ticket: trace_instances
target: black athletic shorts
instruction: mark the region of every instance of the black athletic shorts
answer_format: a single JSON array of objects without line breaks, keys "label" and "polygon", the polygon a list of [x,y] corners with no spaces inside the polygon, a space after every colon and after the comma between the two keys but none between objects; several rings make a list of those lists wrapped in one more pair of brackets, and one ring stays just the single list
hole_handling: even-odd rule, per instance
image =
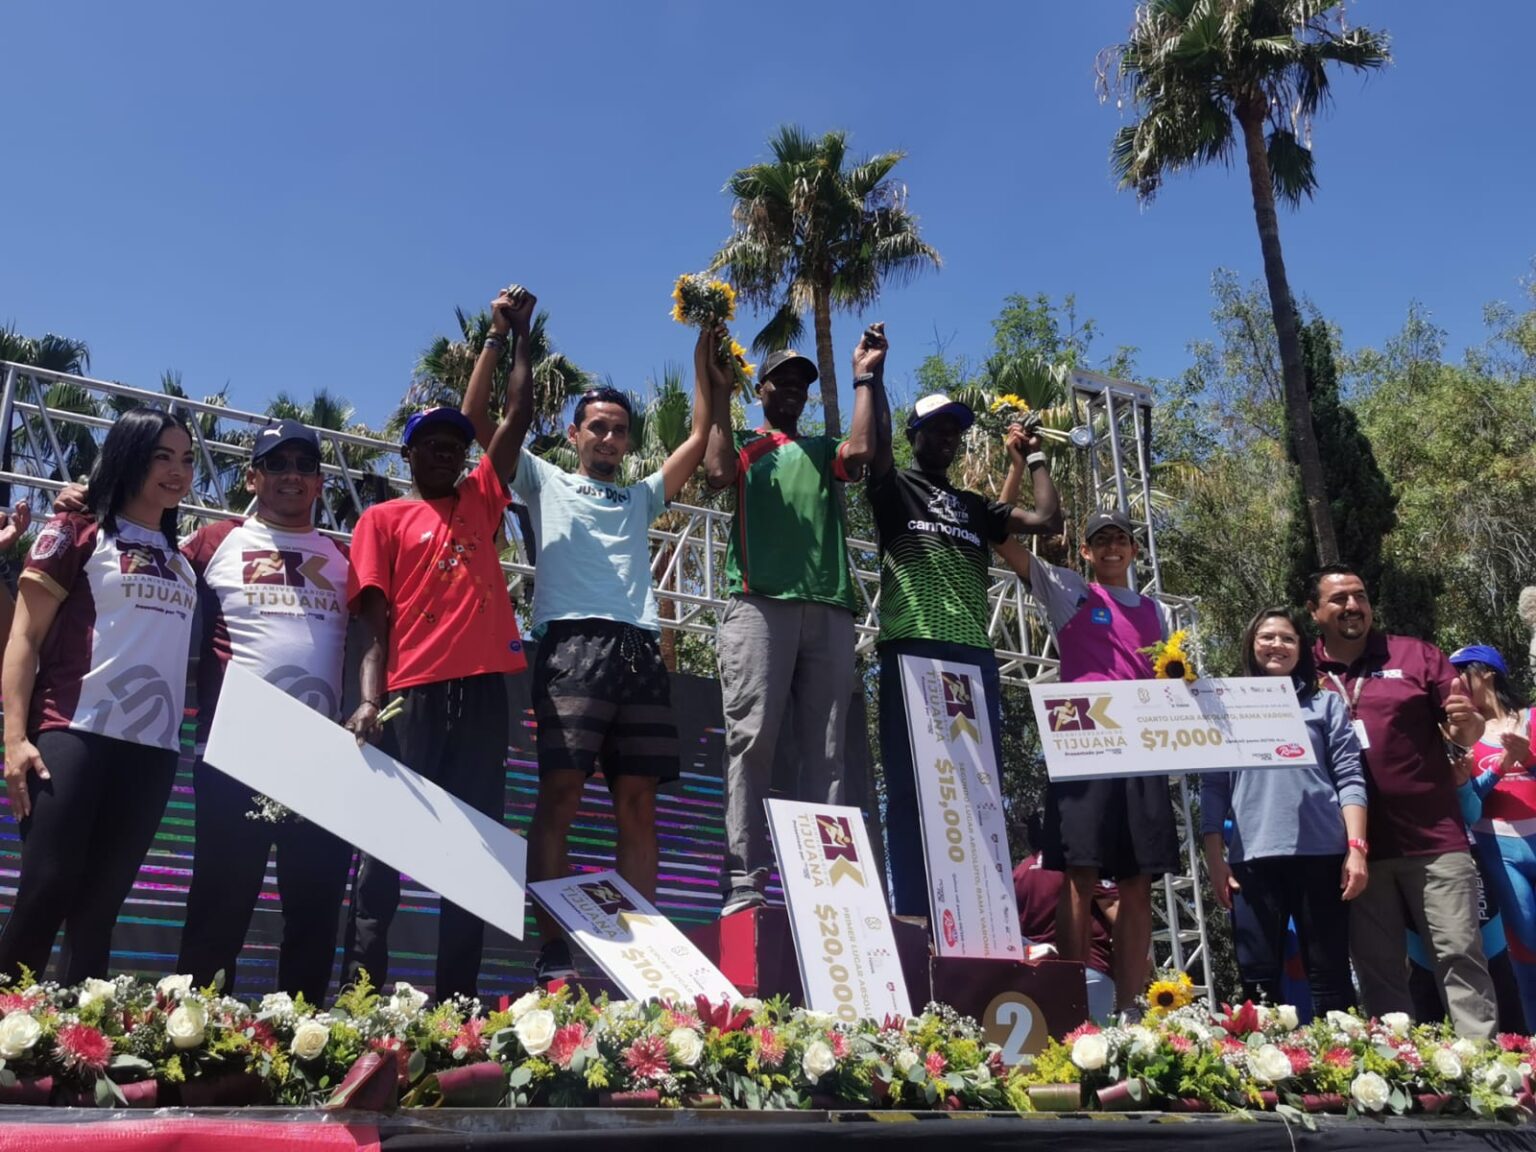
[{"label": "black athletic shorts", "polygon": [[537,644],[534,665],[533,697],[538,724],[536,743],[540,773],[574,768],[590,776],[600,767],[608,779],[623,775],[653,777],[663,784],[680,776],[677,730],[670,695],[670,676],[662,660],[657,634],[628,624],[598,619],[550,622]]},{"label": "black athletic shorts", "polygon": [[1101,876],[1119,880],[1142,875],[1156,876],[1181,871],[1179,840],[1170,799],[1168,776],[1148,776],[1056,782],[1048,784],[1044,826],[1043,865],[1055,871],[1077,868],[1097,869]]}]

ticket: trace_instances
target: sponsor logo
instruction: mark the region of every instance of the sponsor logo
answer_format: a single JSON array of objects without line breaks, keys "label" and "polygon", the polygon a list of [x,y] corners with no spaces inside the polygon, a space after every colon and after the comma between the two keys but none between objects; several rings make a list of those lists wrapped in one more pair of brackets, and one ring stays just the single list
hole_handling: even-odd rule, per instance
[{"label": "sponsor logo", "polygon": [[1275,753],[1282,758],[1291,759],[1297,759],[1303,757],[1306,753],[1304,748],[1297,744],[1292,743],[1279,746],[1275,749]]},{"label": "sponsor logo", "polygon": [[854,829],[848,818],[816,812],[796,819],[796,834],[805,875],[818,887],[836,885],[846,879],[860,887],[866,884]]},{"label": "sponsor logo", "polygon": [[969,517],[962,501],[954,494],[941,489],[937,489],[932,492],[927,505],[929,514],[939,519],[955,524],[964,524],[968,522]]},{"label": "sponsor logo", "polygon": [[945,909],[942,916],[942,930],[944,939],[947,945],[952,948],[958,945],[958,932],[956,918],[951,910]]},{"label": "sponsor logo", "polygon": [[1090,619],[1093,623],[1103,625],[1110,625],[1112,622],[1112,615],[1110,610],[1104,607],[1096,607],[1090,610]]},{"label": "sponsor logo", "polygon": [[604,914],[616,917],[622,913],[639,911],[631,900],[614,885],[608,882],[600,881],[576,885],[578,889]]},{"label": "sponsor logo", "polygon": [[119,539],[114,541],[117,548],[121,574],[126,575],[141,575],[176,582],[180,575],[168,565],[166,554],[162,550],[149,545]]},{"label": "sponsor logo", "polygon": [[31,555],[34,560],[46,560],[62,552],[75,543],[74,530],[68,521],[61,520],[47,524],[38,535],[32,547]]},{"label": "sponsor logo", "polygon": [[574,489],[577,494],[594,497],[618,505],[627,504],[631,498],[629,491],[604,485],[596,485],[588,483],[578,483]]},{"label": "sponsor logo", "polygon": [[962,733],[968,735],[972,740],[979,741],[980,737],[976,722],[977,718],[975,695],[970,677],[961,673],[940,672],[945,713],[949,721],[949,731],[947,739],[953,741]]},{"label": "sponsor logo", "polygon": [[301,589],[310,587],[333,592],[336,586],[323,575],[325,559],[319,554],[307,556],[301,551],[273,550],[248,550],[242,552],[243,572],[243,583],[247,585],[274,585]]},{"label": "sponsor logo", "polygon": [[1111,698],[1106,695],[1061,698],[1047,701],[1047,712],[1052,732],[1082,732],[1120,728],[1119,724],[1109,716],[1107,711]]}]

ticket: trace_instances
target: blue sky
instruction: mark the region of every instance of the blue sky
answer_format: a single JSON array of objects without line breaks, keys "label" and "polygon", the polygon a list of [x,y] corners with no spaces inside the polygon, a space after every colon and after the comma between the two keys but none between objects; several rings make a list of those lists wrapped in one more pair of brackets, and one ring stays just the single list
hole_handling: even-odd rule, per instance
[{"label": "blue sky", "polygon": [[[733,169],[762,158],[777,123],[850,130],[857,151],[907,150],[898,172],[945,268],[887,296],[863,320],[887,321],[897,389],[938,336],[953,353],[981,354],[1006,293],[1072,293],[1101,327],[1100,350],[1135,344],[1143,373],[1173,376],[1188,363],[1187,342],[1209,334],[1210,272],[1221,265],[1254,279],[1262,272],[1244,172],[1213,170],[1173,181],[1148,210],[1113,186],[1106,152],[1119,115],[1094,96],[1094,53],[1126,32],[1131,0],[943,4],[625,2],[137,4],[12,0],[5,8],[8,169],[0,194],[7,241],[0,262],[0,322],[87,339],[95,374],[153,387],[163,369],[178,368],[194,396],[228,385],[234,405],[260,409],[276,390],[334,389],[376,422],[400,399],[419,349],[453,325],[452,307],[480,308],[509,279],[529,285],[552,314],[551,331],[562,350],[627,387],[692,351],[690,334],[667,319],[672,278],[703,265],[730,228],[723,184]],[[1360,0],[1350,20],[1391,30],[1396,65],[1371,78],[1339,77],[1335,110],[1316,127],[1320,198],[1280,221],[1292,283],[1343,328],[1348,345],[1378,344],[1399,328],[1410,300],[1422,300],[1457,349],[1481,339],[1484,302],[1515,299],[1536,247],[1527,73],[1536,9],[1528,0],[1491,0],[1464,8],[1421,0]],[[838,321],[839,358],[846,361],[861,320]]]}]

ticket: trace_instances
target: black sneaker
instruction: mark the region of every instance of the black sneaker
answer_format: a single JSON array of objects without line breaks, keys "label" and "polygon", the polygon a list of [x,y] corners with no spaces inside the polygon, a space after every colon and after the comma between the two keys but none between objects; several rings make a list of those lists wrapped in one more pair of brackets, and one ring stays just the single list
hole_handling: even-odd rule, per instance
[{"label": "black sneaker", "polygon": [[535,970],[535,982],[543,985],[555,980],[570,980],[577,976],[568,943],[562,939],[545,942],[541,948]]},{"label": "black sneaker", "polygon": [[748,909],[766,906],[766,896],[754,886],[749,885],[739,885],[733,888],[722,906],[720,914],[722,918]]}]

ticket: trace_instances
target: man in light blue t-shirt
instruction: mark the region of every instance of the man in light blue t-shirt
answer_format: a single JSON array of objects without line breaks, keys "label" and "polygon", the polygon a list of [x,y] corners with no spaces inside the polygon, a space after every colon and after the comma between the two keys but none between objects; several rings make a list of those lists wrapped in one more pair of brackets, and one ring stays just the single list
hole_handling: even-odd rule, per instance
[{"label": "man in light blue t-shirt", "polygon": [[[701,332],[695,351],[696,384],[690,435],[652,475],[632,485],[618,483],[634,416],[627,396],[612,388],[593,389],[578,398],[568,436],[579,460],[577,473],[568,473],[533,454],[520,452],[509,486],[529,507],[538,548],[532,635],[537,641],[533,684],[540,783],[530,837],[528,880],[560,878],[568,873],[568,832],[579,806],[586,778],[601,765],[612,795],[618,828],[617,871],[649,900],[655,898],[657,849],[654,814],[657,786],[679,777],[677,736],[670,698],[670,678],[660,655],[658,610],[651,580],[648,529],[702,463],[714,410],[728,411],[731,374],[718,360],[719,331]],[[535,906],[543,943],[535,977],[541,982],[575,975],[568,944],[553,918]],[[466,393],[462,411],[475,423],[478,437],[492,431],[488,400],[495,357],[480,357]],[[506,341],[513,301],[505,292],[492,306],[492,341]],[[509,405],[533,407],[531,384],[509,395]]]}]

